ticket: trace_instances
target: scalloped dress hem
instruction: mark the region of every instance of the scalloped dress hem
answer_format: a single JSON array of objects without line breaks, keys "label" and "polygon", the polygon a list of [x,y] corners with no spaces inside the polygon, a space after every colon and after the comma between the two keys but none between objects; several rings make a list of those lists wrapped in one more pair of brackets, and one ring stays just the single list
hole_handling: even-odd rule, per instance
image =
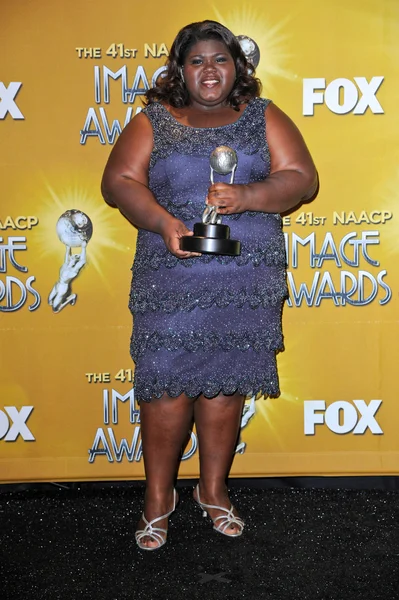
[{"label": "scalloped dress hem", "polygon": [[184,394],[191,399],[195,399],[202,395],[208,399],[213,399],[219,396],[219,395],[230,396],[237,394],[247,397],[259,396],[266,398],[276,398],[280,396],[280,388],[265,389],[261,387],[255,391],[246,389],[241,389],[238,387],[233,391],[229,388],[221,387],[216,393],[212,392],[209,394],[202,390],[192,394],[187,390],[182,388],[177,392],[175,388],[169,389],[167,388],[160,392],[155,392],[149,397],[146,395],[141,395],[136,386],[135,391],[135,398],[138,403],[143,402],[147,403],[160,398],[165,394],[172,399],[176,398],[183,394]]}]

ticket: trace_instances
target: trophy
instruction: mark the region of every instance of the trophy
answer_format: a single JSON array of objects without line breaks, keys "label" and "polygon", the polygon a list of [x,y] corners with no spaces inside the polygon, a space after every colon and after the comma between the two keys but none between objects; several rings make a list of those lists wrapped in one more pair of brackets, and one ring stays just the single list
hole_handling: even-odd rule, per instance
[{"label": "trophy", "polygon": [[[240,241],[230,239],[230,230],[229,226],[221,224],[222,216],[217,213],[217,207],[213,206],[206,206],[202,216],[202,222],[194,225],[194,236],[183,236],[180,241],[180,249],[186,251],[212,254],[236,256],[240,255],[241,249],[241,245]],[[219,146],[211,153],[210,160],[211,173],[210,178],[212,184],[214,183],[213,172],[223,175],[227,175],[231,172],[230,184],[234,183],[233,182],[238,160],[236,152],[231,148],[227,146]]]}]

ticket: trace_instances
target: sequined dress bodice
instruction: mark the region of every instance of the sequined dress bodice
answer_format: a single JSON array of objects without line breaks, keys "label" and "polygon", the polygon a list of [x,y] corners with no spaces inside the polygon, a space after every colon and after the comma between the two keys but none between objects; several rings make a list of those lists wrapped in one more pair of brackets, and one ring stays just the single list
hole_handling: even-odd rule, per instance
[{"label": "sequined dress bodice", "polygon": [[[193,229],[194,223],[200,221],[205,205],[205,199],[210,183],[210,154],[217,146],[224,145],[234,148],[239,158],[234,183],[245,184],[264,180],[270,172],[270,158],[265,131],[265,109],[269,100],[255,99],[249,104],[236,122],[222,127],[203,129],[184,126],[177,122],[161,104],[153,103],[144,111],[150,119],[153,127],[154,148],[151,156],[149,186],[160,204],[176,217],[184,222],[189,229]],[[232,238],[241,240],[241,255],[237,257],[206,255],[199,258],[180,260],[168,252],[160,235],[143,230],[139,230],[134,268],[137,274],[165,267],[170,269],[178,265],[186,269],[199,269],[206,264],[216,263],[220,265],[243,266],[250,264],[257,266],[261,264],[285,268],[285,253],[280,214],[249,212],[223,216],[223,223],[230,226]],[[209,289],[209,277],[213,267],[207,266],[202,281],[197,282],[198,298],[195,305],[207,294],[206,306],[213,301],[225,303],[225,296],[245,298],[253,305],[261,301],[259,293],[270,300],[281,298],[281,277],[273,288],[268,281],[267,290],[254,289],[253,285],[245,288],[228,274],[229,268],[220,272],[214,283],[213,290]],[[153,308],[163,308],[170,311],[172,307],[190,308],[195,300],[188,296],[182,297],[180,291],[169,290],[168,298],[164,298],[164,303],[154,295],[148,298],[149,290],[135,288],[131,300],[136,311],[146,310],[149,301]],[[215,176],[221,181],[229,181],[229,177]]]}]

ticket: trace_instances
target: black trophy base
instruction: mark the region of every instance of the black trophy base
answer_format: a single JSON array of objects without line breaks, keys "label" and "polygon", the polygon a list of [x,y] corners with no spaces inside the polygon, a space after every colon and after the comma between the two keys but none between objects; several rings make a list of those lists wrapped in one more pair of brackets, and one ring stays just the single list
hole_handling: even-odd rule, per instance
[{"label": "black trophy base", "polygon": [[241,252],[241,245],[240,241],[230,239],[230,229],[227,225],[219,224],[212,224],[196,223],[194,226],[194,236],[183,236],[180,241],[180,249],[186,251],[222,255],[238,256]]}]

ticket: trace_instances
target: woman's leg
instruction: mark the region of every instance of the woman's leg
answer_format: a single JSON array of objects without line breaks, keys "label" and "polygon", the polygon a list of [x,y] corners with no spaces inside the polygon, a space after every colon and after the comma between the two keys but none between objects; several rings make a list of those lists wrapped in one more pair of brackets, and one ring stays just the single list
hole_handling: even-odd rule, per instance
[{"label": "woman's leg", "polygon": [[[220,395],[216,398],[208,399],[201,396],[194,402],[194,417],[199,444],[200,470],[200,478],[199,482],[200,498],[203,503],[221,506],[228,509],[230,508],[226,484],[226,479],[230,470],[238,438],[244,401],[244,397],[238,394],[230,396]],[[232,525],[225,533],[236,534],[240,529],[238,525]],[[208,512],[213,519],[223,513],[213,509]]]},{"label": "woman's leg", "polygon": [[[144,510],[145,517],[149,521],[169,512],[173,506],[173,488],[181,455],[183,445],[187,438],[193,421],[193,400],[184,395],[174,398],[165,395],[158,399],[154,399],[150,402],[140,402],[140,408],[141,430],[144,462],[146,477],[146,488]],[[147,547],[157,547],[159,543],[146,536],[142,541]],[[167,520],[156,522],[155,527],[167,529]],[[141,519],[137,529],[143,529],[145,525]]]}]

